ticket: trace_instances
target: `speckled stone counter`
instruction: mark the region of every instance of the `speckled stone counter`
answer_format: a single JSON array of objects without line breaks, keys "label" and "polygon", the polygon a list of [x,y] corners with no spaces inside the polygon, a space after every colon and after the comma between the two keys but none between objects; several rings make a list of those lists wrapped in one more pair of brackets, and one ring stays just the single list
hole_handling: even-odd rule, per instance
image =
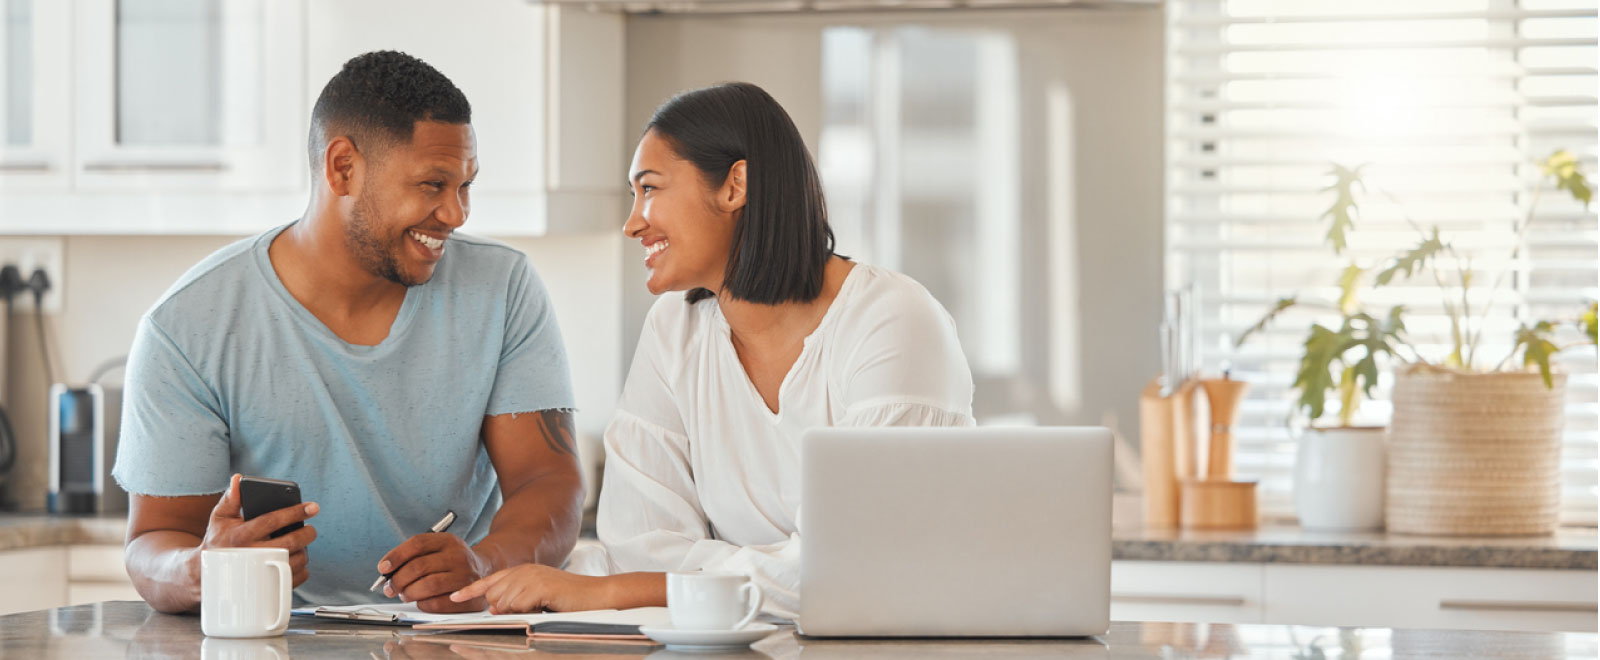
[{"label": "speckled stone counter", "polygon": [[202,634],[199,617],[158,614],[141,602],[110,602],[0,616],[0,657],[48,660],[90,658],[506,658],[558,654],[572,657],[657,660],[706,657],[720,660],[873,659],[1000,657],[1010,659],[1053,658],[1318,658],[1325,657],[1432,658],[1507,657],[1542,659],[1594,658],[1599,650],[1595,634],[1443,631],[1375,628],[1347,629],[1301,626],[1115,622],[1106,634],[1091,638],[1052,640],[807,640],[785,626],[746,650],[708,655],[672,651],[660,646],[640,645],[533,642],[520,633],[420,633],[409,629],[294,620],[285,636],[250,640],[209,639]]},{"label": "speckled stone counter", "polygon": [[1114,530],[1114,557],[1119,560],[1280,563],[1595,570],[1597,565],[1597,530],[1593,528],[1563,528],[1550,537],[1432,537],[1366,533],[1316,533],[1293,527],[1266,527],[1252,531],[1190,531],[1131,528]]},{"label": "speckled stone counter", "polygon": [[0,514],[0,551],[60,545],[119,545],[124,542],[127,526],[126,515],[84,516],[54,516],[46,514],[21,514]]}]

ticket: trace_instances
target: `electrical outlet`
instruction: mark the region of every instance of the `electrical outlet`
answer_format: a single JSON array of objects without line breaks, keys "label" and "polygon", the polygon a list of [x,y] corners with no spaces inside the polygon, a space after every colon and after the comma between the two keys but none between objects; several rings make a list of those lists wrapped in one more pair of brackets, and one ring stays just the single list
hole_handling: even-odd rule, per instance
[{"label": "electrical outlet", "polygon": [[[42,299],[43,311],[48,314],[59,314],[63,308],[64,270],[64,239],[60,238],[0,236],[0,265],[17,265],[22,280],[27,281],[36,269],[42,268],[49,279],[50,287]],[[33,306],[32,293],[25,291],[13,297],[13,306],[19,310],[31,310]]]}]

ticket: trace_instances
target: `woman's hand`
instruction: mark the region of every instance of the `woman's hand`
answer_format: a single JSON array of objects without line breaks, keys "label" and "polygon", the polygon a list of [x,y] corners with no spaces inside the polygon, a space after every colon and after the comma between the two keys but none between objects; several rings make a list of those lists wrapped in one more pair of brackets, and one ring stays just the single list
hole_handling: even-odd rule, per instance
[{"label": "woman's hand", "polygon": [[616,604],[612,602],[610,578],[582,576],[540,564],[524,564],[497,571],[449,595],[450,601],[463,602],[481,597],[487,600],[491,614],[522,613],[535,613],[543,611],[580,611],[617,608]]}]

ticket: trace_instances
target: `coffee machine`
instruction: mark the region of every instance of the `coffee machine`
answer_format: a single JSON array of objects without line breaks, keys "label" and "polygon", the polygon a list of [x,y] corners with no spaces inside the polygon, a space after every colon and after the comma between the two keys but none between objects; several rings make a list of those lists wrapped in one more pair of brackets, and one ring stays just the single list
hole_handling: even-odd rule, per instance
[{"label": "coffee machine", "polygon": [[55,383],[49,393],[50,483],[47,506],[52,514],[89,514],[127,511],[127,495],[111,476],[116,453],[122,405],[121,389],[94,384],[78,388]]}]

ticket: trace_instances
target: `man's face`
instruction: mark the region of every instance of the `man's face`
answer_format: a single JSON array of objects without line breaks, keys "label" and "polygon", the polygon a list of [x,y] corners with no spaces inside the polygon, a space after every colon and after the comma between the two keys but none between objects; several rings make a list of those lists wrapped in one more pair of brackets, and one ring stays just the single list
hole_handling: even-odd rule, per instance
[{"label": "man's face", "polygon": [[346,243],[363,267],[374,275],[405,286],[415,286],[428,282],[452,232],[464,224],[469,212],[469,189],[478,171],[474,132],[469,124],[418,121],[410,142],[391,145],[368,157],[364,180],[345,225]]}]

